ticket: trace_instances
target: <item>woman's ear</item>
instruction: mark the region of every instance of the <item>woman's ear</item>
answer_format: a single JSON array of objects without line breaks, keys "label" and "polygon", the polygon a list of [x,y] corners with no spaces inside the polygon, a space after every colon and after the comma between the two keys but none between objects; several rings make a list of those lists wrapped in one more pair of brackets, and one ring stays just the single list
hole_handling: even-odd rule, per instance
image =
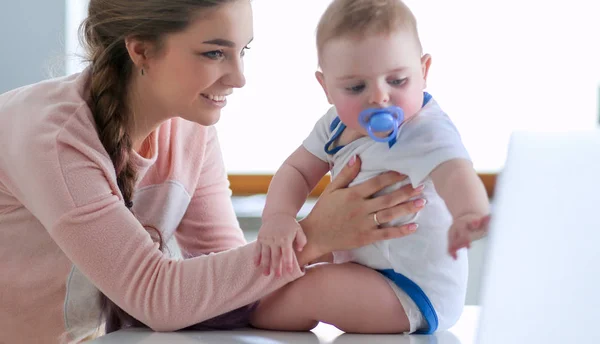
[{"label": "woman's ear", "polygon": [[125,45],[130,58],[135,66],[140,69],[148,69],[148,61],[150,54],[150,44],[141,40],[131,37],[125,38]]},{"label": "woman's ear", "polygon": [[333,104],[326,87],[325,80],[323,73],[319,71],[317,71],[316,70],[315,75],[319,83],[323,89],[326,95],[329,104]]},{"label": "woman's ear", "polygon": [[427,54],[424,54],[421,59],[421,64],[423,79],[424,83],[424,87],[426,87],[428,74],[431,63],[431,55]]}]

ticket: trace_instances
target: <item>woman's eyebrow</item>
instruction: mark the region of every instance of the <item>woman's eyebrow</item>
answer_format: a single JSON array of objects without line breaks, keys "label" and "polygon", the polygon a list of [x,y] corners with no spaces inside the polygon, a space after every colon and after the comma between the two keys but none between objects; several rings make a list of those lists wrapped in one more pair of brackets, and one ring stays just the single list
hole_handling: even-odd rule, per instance
[{"label": "woman's eyebrow", "polygon": [[217,39],[213,39],[208,41],[202,42],[205,44],[209,44],[227,47],[231,48],[235,47],[235,43],[229,40],[218,38]]},{"label": "woman's eyebrow", "polygon": [[[237,45],[232,41],[226,39],[218,38],[217,39],[213,39],[208,41],[202,42],[205,44],[209,44],[221,46],[231,48],[233,48]],[[247,44],[249,44],[251,41],[252,43],[253,38],[251,38]]]}]

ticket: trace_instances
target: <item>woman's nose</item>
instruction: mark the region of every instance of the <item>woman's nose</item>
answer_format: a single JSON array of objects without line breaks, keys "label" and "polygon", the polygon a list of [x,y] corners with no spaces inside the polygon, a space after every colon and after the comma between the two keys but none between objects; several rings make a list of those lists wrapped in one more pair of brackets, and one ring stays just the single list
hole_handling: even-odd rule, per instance
[{"label": "woman's nose", "polygon": [[244,74],[244,68],[243,61],[240,57],[240,59],[236,59],[236,61],[232,62],[232,67],[226,77],[224,81],[226,85],[235,88],[241,88],[246,84],[246,80]]}]

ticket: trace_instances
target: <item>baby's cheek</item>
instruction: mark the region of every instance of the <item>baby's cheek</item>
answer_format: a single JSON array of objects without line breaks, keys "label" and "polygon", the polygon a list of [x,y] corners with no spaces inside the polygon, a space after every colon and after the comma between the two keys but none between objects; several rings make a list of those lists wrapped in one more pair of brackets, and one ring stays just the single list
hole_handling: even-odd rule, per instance
[{"label": "baby's cheek", "polygon": [[360,131],[361,127],[358,120],[358,115],[355,115],[351,114],[347,116],[340,116],[341,121],[349,128],[354,130],[356,131]]},{"label": "baby's cheek", "polygon": [[403,110],[404,114],[404,116],[406,120],[414,116],[422,107],[422,99],[418,98],[414,99],[409,100],[411,101],[406,101],[399,105]]},{"label": "baby's cheek", "polygon": [[363,108],[356,106],[348,105],[350,106],[335,106],[341,121],[348,127],[352,129],[358,130],[360,127],[358,120],[359,115]]}]

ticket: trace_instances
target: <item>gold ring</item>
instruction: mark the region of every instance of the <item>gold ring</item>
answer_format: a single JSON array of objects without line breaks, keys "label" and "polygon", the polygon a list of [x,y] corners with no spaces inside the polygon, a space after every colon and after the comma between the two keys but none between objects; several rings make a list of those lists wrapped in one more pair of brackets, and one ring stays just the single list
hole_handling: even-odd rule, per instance
[{"label": "gold ring", "polygon": [[377,217],[377,213],[373,213],[373,219],[375,223],[377,226],[381,226],[380,222],[379,222]]}]

